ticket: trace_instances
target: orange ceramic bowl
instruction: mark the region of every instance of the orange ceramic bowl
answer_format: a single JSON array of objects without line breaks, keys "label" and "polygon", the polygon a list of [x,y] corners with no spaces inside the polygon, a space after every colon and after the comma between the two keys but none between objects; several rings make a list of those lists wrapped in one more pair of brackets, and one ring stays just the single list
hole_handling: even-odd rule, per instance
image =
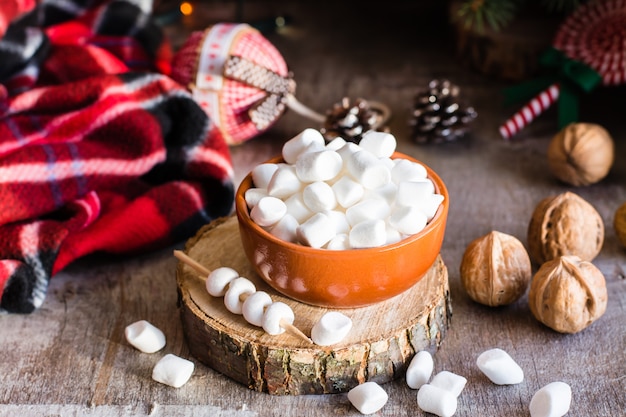
[{"label": "orange ceramic bowl", "polygon": [[[246,176],[238,188],[235,198],[235,207],[239,225],[240,236],[246,256],[262,279],[279,292],[293,299],[309,304],[332,308],[350,308],[370,305],[393,297],[410,288],[422,278],[437,258],[443,241],[449,206],[449,197],[445,184],[435,172],[420,162],[426,169],[429,177],[434,183],[436,192],[444,196],[444,200],[434,217],[422,231],[395,243],[375,248],[340,250],[319,249],[284,241],[274,236],[252,221],[244,196],[247,189],[253,186],[251,175]],[[393,157],[419,162],[411,157],[396,152]],[[274,163],[283,161],[279,156],[268,161]]]}]

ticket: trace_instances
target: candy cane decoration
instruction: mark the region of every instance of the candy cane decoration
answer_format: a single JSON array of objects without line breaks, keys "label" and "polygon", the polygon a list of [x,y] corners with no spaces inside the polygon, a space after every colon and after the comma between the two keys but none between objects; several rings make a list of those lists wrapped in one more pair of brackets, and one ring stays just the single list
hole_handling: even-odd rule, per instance
[{"label": "candy cane decoration", "polygon": [[505,122],[499,129],[501,136],[505,139],[509,139],[529,124],[538,116],[552,106],[558,99],[560,91],[558,84],[553,84],[536,96]]}]

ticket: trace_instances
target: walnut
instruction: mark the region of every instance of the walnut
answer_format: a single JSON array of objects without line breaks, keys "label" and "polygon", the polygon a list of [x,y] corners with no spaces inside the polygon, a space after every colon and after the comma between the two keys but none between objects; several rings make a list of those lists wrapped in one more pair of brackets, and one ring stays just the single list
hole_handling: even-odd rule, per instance
[{"label": "walnut", "polygon": [[623,203],[616,211],[614,217],[614,221],[613,223],[615,231],[621,244],[626,247],[626,203]]},{"label": "walnut", "polygon": [[538,265],[562,255],[575,255],[586,261],[592,261],[600,251],[604,240],[604,225],[601,217],[594,207],[578,195],[571,192],[566,192],[559,195],[545,198],[536,206],[528,227],[528,249],[531,257]]},{"label": "walnut", "polygon": [[532,313],[536,319],[552,329],[562,333],[575,333],[583,330],[603,315],[607,306],[607,290],[604,276],[591,262],[585,261],[576,256],[561,256],[542,265],[532,279],[529,294],[529,305]]},{"label": "walnut", "polygon": [[614,157],[614,143],[608,132],[600,125],[588,123],[571,123],[560,131],[552,140],[547,151],[548,165],[554,175],[563,182],[576,186],[584,186],[598,182],[607,175],[613,163]]},{"label": "walnut", "polygon": [[497,231],[493,231],[488,234],[472,241],[466,249],[461,263],[460,270],[461,281],[468,295],[476,302],[490,306],[497,306],[510,304],[518,299],[525,293],[531,278],[531,264],[529,256],[522,243],[517,238]]}]

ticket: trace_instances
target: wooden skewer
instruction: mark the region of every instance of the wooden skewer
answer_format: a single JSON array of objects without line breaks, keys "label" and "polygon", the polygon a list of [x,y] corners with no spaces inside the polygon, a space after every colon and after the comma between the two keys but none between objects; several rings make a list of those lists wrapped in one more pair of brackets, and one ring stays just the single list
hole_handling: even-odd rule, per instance
[{"label": "wooden skewer", "polygon": [[[205,279],[211,272],[211,271],[183,252],[179,250],[174,250],[174,256],[182,262],[193,268],[194,270],[200,274],[200,278]],[[290,333],[299,338],[309,343],[313,343],[311,339],[304,334],[301,330],[292,324],[286,321],[281,319],[280,326]],[[242,302],[248,297],[248,294],[243,294],[239,297]]]}]

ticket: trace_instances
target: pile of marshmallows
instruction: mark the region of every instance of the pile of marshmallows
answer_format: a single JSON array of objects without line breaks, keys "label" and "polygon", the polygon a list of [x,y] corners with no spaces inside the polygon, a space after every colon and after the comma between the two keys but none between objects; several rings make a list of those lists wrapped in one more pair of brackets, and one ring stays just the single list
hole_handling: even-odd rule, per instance
[{"label": "pile of marshmallows", "polygon": [[[448,371],[441,371],[431,378],[434,366],[433,358],[428,351],[419,351],[412,359],[407,369],[405,379],[408,386],[412,389],[418,389],[417,400],[418,405],[423,411],[434,414],[440,417],[452,417],[457,411],[457,399],[467,383],[467,378]],[[510,385],[522,383],[524,376],[523,371],[507,352],[498,348],[493,348],[480,354],[476,361],[478,367],[495,385]],[[530,401],[529,408],[531,417],[560,417],[565,415],[569,410],[571,402],[571,389],[569,385],[563,382],[557,381],[544,386],[535,393]],[[371,381],[360,385],[349,391],[348,398],[353,405],[363,414],[371,414],[381,409],[386,403],[389,395],[377,384]]]},{"label": "pile of marshmallows", "polygon": [[252,220],[280,239],[313,247],[335,250],[376,247],[394,243],[423,229],[434,216],[445,197],[438,194],[423,165],[406,159],[391,159],[397,144],[393,134],[373,131],[365,135],[358,145],[338,137],[327,144],[321,133],[314,129],[306,129],[283,145],[282,152],[284,163],[264,163],[257,166],[251,172],[254,187],[246,191],[245,198]]}]

